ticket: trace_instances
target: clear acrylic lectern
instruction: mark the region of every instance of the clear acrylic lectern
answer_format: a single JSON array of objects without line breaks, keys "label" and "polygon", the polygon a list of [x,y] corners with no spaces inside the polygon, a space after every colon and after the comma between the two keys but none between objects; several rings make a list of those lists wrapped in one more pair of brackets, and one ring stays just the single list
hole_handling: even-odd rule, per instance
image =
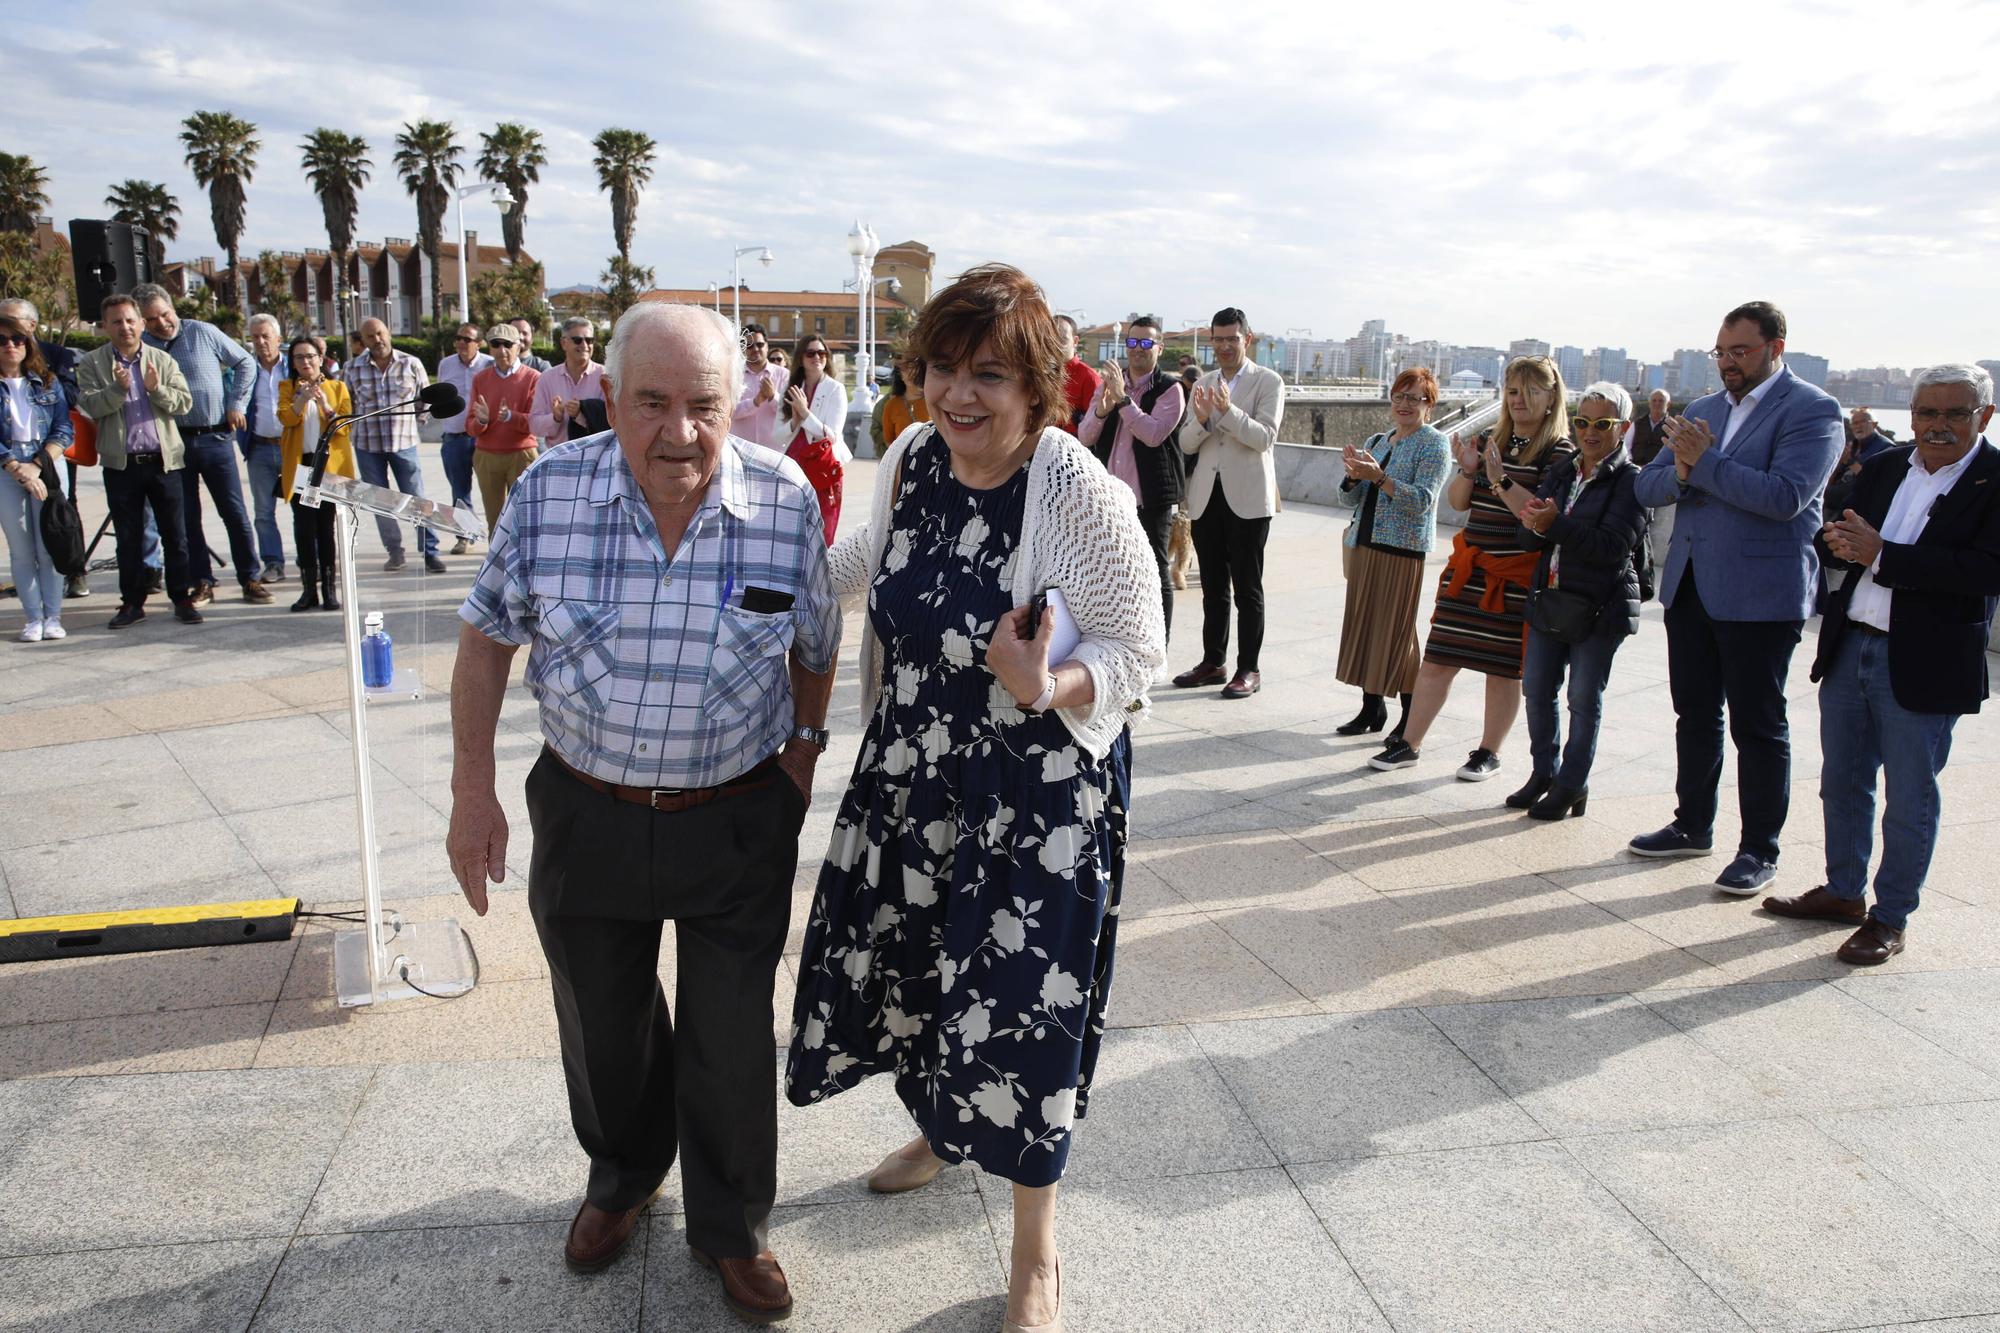
[{"label": "clear acrylic lectern", "polygon": [[419,695],[422,690],[422,655],[406,654],[387,686],[367,687],[363,666],[363,636],[355,537],[363,513],[432,528],[440,535],[483,542],[485,527],[469,511],[336,475],[324,476],[316,485],[302,469],[296,497],[308,507],[332,504],[336,509],[335,534],[341,591],[355,782],[357,827],[364,905],[362,929],[341,932],[335,938],[334,967],[338,1003],[345,1008],[419,996],[450,997],[467,993],[476,981],[477,963],[457,920],[410,922],[383,910],[367,711],[370,697]]}]

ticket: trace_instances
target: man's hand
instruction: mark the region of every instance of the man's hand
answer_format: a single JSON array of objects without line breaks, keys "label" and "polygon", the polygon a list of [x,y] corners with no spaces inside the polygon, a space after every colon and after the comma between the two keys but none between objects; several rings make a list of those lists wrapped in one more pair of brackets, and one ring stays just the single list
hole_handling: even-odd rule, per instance
[{"label": "man's hand", "polygon": [[552,417],[559,421],[567,416],[565,400],[560,397],[555,397],[551,399],[550,408]]},{"label": "man's hand", "polygon": [[1116,360],[1104,363],[1102,375],[1102,401],[1108,406],[1116,403],[1127,395],[1123,369]]},{"label": "man's hand", "polygon": [[454,797],[447,834],[447,853],[452,870],[467,902],[482,917],[488,911],[487,881],[504,882],[506,870],[505,857],[508,841],[508,821],[497,798],[490,789],[476,795]]},{"label": "man's hand", "polygon": [[483,426],[490,424],[491,420],[491,409],[484,395],[478,395],[473,399],[472,410],[475,419]]},{"label": "man's hand", "polygon": [[[160,383],[159,373],[155,365],[149,361],[144,361],[142,369],[142,381],[145,389],[149,394],[158,390]],[[129,375],[125,381],[129,387]]]},{"label": "man's hand", "polygon": [[1213,388],[1211,397],[1212,411],[1217,417],[1228,414],[1232,404],[1230,389],[1219,377]]},{"label": "man's hand", "polygon": [[759,406],[774,401],[776,397],[776,390],[770,375],[760,372],[760,386],[754,403]]},{"label": "man's hand", "polygon": [[247,427],[247,419],[244,412],[233,410],[228,412],[225,419],[228,426],[234,430],[241,430]]},{"label": "man's hand", "polygon": [[1197,386],[1191,396],[1191,409],[1198,420],[1204,426],[1209,425],[1212,414],[1216,411],[1214,391],[1206,386]]},{"label": "man's hand", "polygon": [[1838,558],[1866,568],[1872,566],[1885,545],[1879,532],[1850,508],[1843,510],[1840,518],[1826,524],[1823,531],[1828,549]]},{"label": "man's hand", "polygon": [[557,408],[556,415],[560,417],[566,417],[573,420],[580,419],[581,413],[581,404],[583,400],[579,398],[570,400],[556,399]]},{"label": "man's hand", "polygon": [[818,747],[807,741],[792,740],[783,747],[777,757],[778,766],[799,791],[809,809],[811,803],[815,769],[820,752]]},{"label": "man's hand", "polygon": [[1686,480],[1699,460],[1715,443],[1713,435],[1706,422],[1689,420],[1683,417],[1669,417],[1663,429],[1668,446],[1674,454],[1677,471],[1682,480]]},{"label": "man's hand", "polygon": [[122,391],[128,393],[132,383],[131,373],[123,364],[114,363],[114,376]]},{"label": "man's hand", "polygon": [[1522,524],[1539,535],[1546,535],[1559,513],[1554,499],[1538,498],[1529,501],[1520,517]]}]

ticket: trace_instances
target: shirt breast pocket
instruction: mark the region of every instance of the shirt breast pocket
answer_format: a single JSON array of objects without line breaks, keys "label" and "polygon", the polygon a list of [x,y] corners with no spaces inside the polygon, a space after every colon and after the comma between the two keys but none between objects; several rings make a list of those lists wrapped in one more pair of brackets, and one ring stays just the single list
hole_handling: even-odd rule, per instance
[{"label": "shirt breast pocket", "polygon": [[727,605],[721,610],[703,694],[703,709],[713,723],[739,722],[751,716],[772,694],[781,681],[787,653],[796,634],[792,613],[758,613]]},{"label": "shirt breast pocket", "polygon": [[596,711],[602,711],[610,699],[610,677],[616,666],[616,641],[621,608],[564,599],[546,600],[539,611],[539,634],[548,646],[541,674],[542,682]]}]

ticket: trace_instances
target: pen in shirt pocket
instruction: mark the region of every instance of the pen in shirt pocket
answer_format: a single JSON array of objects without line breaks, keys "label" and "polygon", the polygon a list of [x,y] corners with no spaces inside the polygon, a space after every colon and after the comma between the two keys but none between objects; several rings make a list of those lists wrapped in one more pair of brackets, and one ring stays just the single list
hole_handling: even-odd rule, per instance
[{"label": "pen in shirt pocket", "polygon": [[727,608],[734,589],[733,575],[726,578],[723,588],[719,609]]}]

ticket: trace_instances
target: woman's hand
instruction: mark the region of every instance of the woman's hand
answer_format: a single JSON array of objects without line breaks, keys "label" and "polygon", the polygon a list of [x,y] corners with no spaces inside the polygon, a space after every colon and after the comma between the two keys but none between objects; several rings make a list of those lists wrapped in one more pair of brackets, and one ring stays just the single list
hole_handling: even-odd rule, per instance
[{"label": "woman's hand", "polygon": [[810,415],[810,406],[801,389],[795,385],[786,390],[786,402],[789,409],[790,419],[794,424],[802,424],[806,416]]},{"label": "woman's hand", "polygon": [[[987,667],[1018,704],[1026,707],[1040,697],[1049,679],[1048,655],[1054,624],[1054,610],[1045,607],[1039,625],[1031,625],[1032,608],[1022,605],[1007,613],[996,623],[987,651]],[[1029,629],[1035,630],[1032,638],[1021,637]]]},{"label": "woman's hand", "polygon": [[1483,456],[1484,467],[1488,480],[1493,486],[1498,487],[1506,475],[1498,441],[1494,437],[1488,436],[1485,441]]},{"label": "woman's hand", "polygon": [[25,464],[11,462],[7,469],[8,473],[24,490],[33,500],[40,501],[46,499],[46,489],[37,470]]},{"label": "woman's hand", "polygon": [[1360,482],[1380,482],[1384,475],[1380,462],[1370,453],[1347,445],[1343,451],[1344,465],[1348,476]]},{"label": "woman's hand", "polygon": [[1474,436],[1468,437],[1454,434],[1451,440],[1451,446],[1455,462],[1461,473],[1469,478],[1477,473],[1480,467],[1481,443],[1480,437]]},{"label": "woman's hand", "polygon": [[1559,513],[1554,499],[1538,498],[1529,500],[1520,516],[1520,520],[1523,525],[1539,535],[1546,535],[1552,526]]}]

